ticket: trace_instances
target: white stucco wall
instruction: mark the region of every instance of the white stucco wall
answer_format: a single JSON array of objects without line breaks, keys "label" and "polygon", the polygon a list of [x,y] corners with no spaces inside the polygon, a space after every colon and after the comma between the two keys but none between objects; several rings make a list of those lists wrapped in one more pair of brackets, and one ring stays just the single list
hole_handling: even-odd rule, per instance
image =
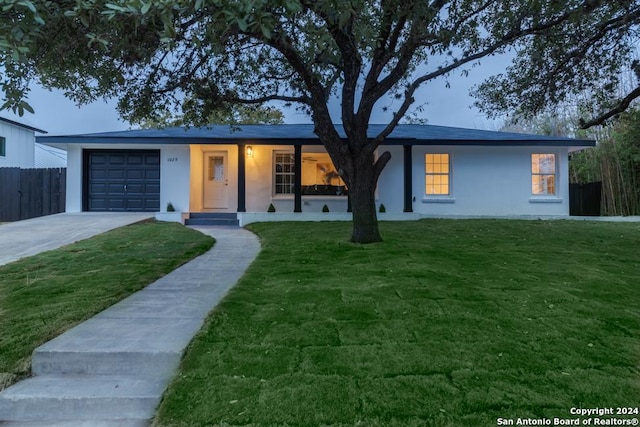
[{"label": "white stucco wall", "polygon": [[8,167],[31,168],[35,167],[35,132],[6,122],[0,121],[0,136],[6,139],[6,156],[0,156],[0,167]]},{"label": "white stucco wall", "polygon": [[[416,214],[431,216],[565,216],[569,214],[568,175],[568,148],[528,147],[430,147],[414,146],[412,157],[413,209]],[[82,149],[160,149],[161,165],[161,195],[160,210],[164,212],[169,201],[176,209],[185,212],[236,212],[238,205],[237,167],[238,163],[238,149],[236,144],[222,145],[94,145],[68,144],[67,196],[67,212],[79,212],[82,208]],[[294,202],[292,195],[274,195],[273,171],[274,151],[293,151],[291,146],[272,146],[252,145],[254,155],[246,158],[246,212],[264,213],[272,202],[278,213],[293,212]],[[228,204],[226,209],[203,209],[204,153],[211,151],[227,153],[228,183],[227,192]],[[377,205],[384,204],[388,213],[401,213],[404,207],[403,166],[403,147],[380,147],[379,153],[388,149],[393,156],[381,175],[376,193]],[[426,197],[425,192],[425,155],[427,153],[449,153],[451,157],[451,195],[443,197]],[[557,155],[557,195],[550,197],[536,197],[531,194],[531,153],[553,153]],[[303,196],[302,212],[320,212],[325,203],[333,214],[347,211],[347,198],[338,196]],[[302,153],[323,152],[323,147],[305,146]]]},{"label": "white stucco wall", "polygon": [[160,211],[165,213],[169,201],[173,205],[176,211],[185,212],[189,212],[190,202],[190,192],[188,191],[190,183],[190,151],[189,146],[184,146],[160,146]]},{"label": "white stucco wall", "polygon": [[82,210],[82,156],[82,146],[73,144],[69,144],[67,150],[67,166],[66,189],[66,212],[81,212]]},{"label": "white stucco wall", "polygon": [[189,146],[160,145],[112,144],[67,144],[67,179],[66,212],[82,212],[83,150],[109,149],[160,150],[160,210],[164,212],[169,201],[173,204],[176,210],[187,211],[189,207],[190,159]]},{"label": "white stucco wall", "polygon": [[378,149],[379,156],[387,150],[392,155],[391,159],[381,173],[378,183],[376,195],[377,195],[377,208],[383,203],[387,212],[402,212],[404,207],[404,177],[403,164],[404,160],[403,153],[403,147],[399,146],[383,146]]},{"label": "white stucco wall", "polygon": [[[568,172],[568,151],[566,147],[458,147],[452,146],[432,147],[414,146],[412,155],[413,171],[413,211],[424,215],[447,216],[462,216],[563,215],[569,215]],[[403,187],[402,174],[403,153],[401,147],[390,147],[393,157],[381,177],[378,187],[379,201],[385,204],[387,211],[398,212],[403,210]],[[451,157],[451,196],[426,196],[425,191],[425,153],[449,153]],[[533,153],[554,153],[557,157],[557,195],[547,197],[533,196],[531,192],[531,157]]]}]

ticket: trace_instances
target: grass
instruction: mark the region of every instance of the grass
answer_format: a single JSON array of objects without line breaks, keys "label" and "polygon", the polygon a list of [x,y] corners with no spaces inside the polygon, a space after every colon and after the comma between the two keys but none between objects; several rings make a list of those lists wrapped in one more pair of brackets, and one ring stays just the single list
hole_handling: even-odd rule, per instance
[{"label": "grass", "polygon": [[246,274],[213,313],[189,347],[177,377],[166,393],[154,424],[164,426],[318,426],[496,426],[498,418],[576,418],[568,413],[572,407],[636,407],[640,393],[640,225],[565,221],[427,220],[418,222],[381,223],[384,243],[360,246],[348,243],[349,223],[269,223],[250,226],[262,239],[263,250]]},{"label": "grass", "polygon": [[195,231],[173,223],[142,222],[108,232],[60,249],[39,254],[0,267],[0,390],[29,374],[31,353],[38,346],[156,280],[187,261],[204,252],[213,245],[213,239]]}]

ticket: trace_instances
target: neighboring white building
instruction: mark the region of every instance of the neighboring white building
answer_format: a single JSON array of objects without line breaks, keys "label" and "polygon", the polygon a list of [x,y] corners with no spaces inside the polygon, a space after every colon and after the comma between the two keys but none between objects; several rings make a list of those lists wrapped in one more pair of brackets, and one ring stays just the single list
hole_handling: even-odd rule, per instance
[{"label": "neighboring white building", "polygon": [[0,168],[6,167],[35,168],[35,132],[42,133],[48,133],[46,131],[8,119],[0,117]]},{"label": "neighboring white building", "polygon": [[67,152],[58,148],[46,146],[45,145],[36,143],[35,146],[35,155],[34,168],[66,168],[67,160]]},{"label": "neighboring white building", "polygon": [[[39,143],[64,149],[68,152],[66,212],[95,211],[165,211],[169,202],[181,212],[264,213],[272,203],[278,212],[320,212],[325,203],[332,212],[348,212],[348,190],[336,172],[328,155],[313,132],[313,125],[242,125],[240,129],[224,126],[138,130],[81,135],[37,137]],[[390,151],[393,157],[380,176],[377,189],[377,200],[390,213],[410,212],[430,216],[569,216],[569,194],[568,153],[570,149],[595,145],[594,141],[425,125],[398,125],[377,152]],[[374,135],[382,129],[381,125],[369,125],[370,134]]]}]

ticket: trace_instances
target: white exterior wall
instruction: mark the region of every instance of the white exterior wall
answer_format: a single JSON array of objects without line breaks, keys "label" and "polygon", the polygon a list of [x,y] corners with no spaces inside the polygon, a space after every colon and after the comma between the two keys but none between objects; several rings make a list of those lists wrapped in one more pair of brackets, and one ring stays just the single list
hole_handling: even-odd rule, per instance
[{"label": "white exterior wall", "polygon": [[82,147],[74,144],[69,144],[67,148],[67,166],[66,189],[66,212],[82,212],[82,183],[83,179],[82,154]]},{"label": "white exterior wall", "polygon": [[380,146],[377,153],[380,155],[386,151],[390,152],[392,157],[383,170],[378,181],[376,196],[376,205],[379,210],[380,203],[384,205],[387,212],[403,212],[404,204],[404,168],[403,146]]},{"label": "white exterior wall", "polygon": [[[413,212],[418,215],[433,216],[563,216],[569,215],[568,174],[568,149],[564,147],[486,147],[447,146],[436,147],[414,146],[412,153]],[[167,203],[171,202],[179,212],[236,212],[238,205],[237,167],[238,163],[238,148],[236,144],[220,145],[134,145],[114,144],[94,145],[68,144],[67,212],[79,212],[82,208],[82,149],[161,149],[161,211],[165,212]],[[274,151],[294,151],[290,145],[275,146],[253,145],[253,157],[245,157],[246,173],[246,212],[265,213],[272,202],[278,213],[292,213],[294,206],[293,195],[274,195],[273,171]],[[378,152],[390,151],[393,157],[382,172],[376,192],[377,205],[384,204],[388,213],[401,213],[404,205],[403,170],[403,148],[399,146],[382,146]],[[228,204],[226,209],[203,209],[204,173],[204,153],[210,151],[227,152],[227,196]],[[449,153],[451,157],[451,196],[426,197],[425,192],[425,153]],[[531,153],[554,153],[557,157],[557,195],[550,197],[531,196]],[[339,196],[302,196],[302,211],[308,213],[319,213],[325,203],[333,214],[347,211],[347,198]],[[302,153],[325,152],[321,146],[305,146]]]},{"label": "white exterior wall", "polygon": [[5,167],[35,168],[35,132],[6,122],[0,121],[0,137],[6,138],[6,156],[0,156],[0,168]]},{"label": "white exterior wall", "polygon": [[[413,146],[412,158],[413,209],[416,213],[432,216],[562,216],[569,215],[568,172],[568,149],[564,147],[493,147],[443,146],[439,147]],[[393,157],[383,172],[378,185],[379,198],[389,212],[401,212],[403,207],[403,189],[402,170],[403,156],[402,147],[390,147]],[[451,157],[450,196],[426,196],[425,191],[425,153],[448,153]],[[531,157],[533,153],[555,153],[557,159],[556,182],[557,192],[555,196],[533,196],[531,192]]]},{"label": "white exterior wall", "polygon": [[[253,155],[245,158],[246,176],[246,212],[266,212],[270,203],[272,203],[272,188],[273,151],[288,151],[294,148],[290,146],[274,146],[252,145]],[[289,199],[290,202],[286,201],[280,203],[273,201],[277,211],[293,212],[293,200]]]},{"label": "white exterior wall", "polygon": [[190,184],[190,151],[189,146],[179,145],[177,146],[160,146],[160,212],[166,212],[167,205],[170,201],[177,212],[189,212],[190,204],[190,192],[188,191]]},{"label": "white exterior wall", "polygon": [[188,211],[189,205],[190,154],[188,146],[159,145],[111,144],[67,144],[67,159],[66,212],[82,212],[83,160],[83,150],[115,149],[120,150],[160,150],[160,208],[162,212],[166,211],[167,203],[171,202],[177,211]]}]

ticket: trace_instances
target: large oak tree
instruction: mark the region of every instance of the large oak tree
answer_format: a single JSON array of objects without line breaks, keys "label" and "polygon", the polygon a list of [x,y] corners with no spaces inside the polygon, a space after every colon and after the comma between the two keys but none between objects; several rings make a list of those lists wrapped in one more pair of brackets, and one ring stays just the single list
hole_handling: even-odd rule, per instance
[{"label": "large oak tree", "polygon": [[[417,89],[426,83],[454,72],[464,73],[479,60],[518,46],[534,57],[536,42],[545,44],[544,56],[555,41],[564,40],[564,29],[576,22],[607,32],[613,3],[635,7],[635,2],[610,2],[591,0],[542,1],[484,0],[229,0],[0,0],[4,6],[0,14],[0,47],[5,65],[5,107],[23,110],[29,107],[23,102],[31,79],[38,79],[44,86],[63,88],[71,98],[82,104],[103,96],[119,98],[119,112],[130,121],[152,120],[177,111],[192,124],[201,124],[212,112],[232,104],[261,104],[276,101],[293,104],[310,114],[317,134],[349,188],[353,212],[352,241],[366,243],[380,240],[374,202],[377,179],[390,158],[390,154],[377,149],[411,107]],[[383,131],[369,136],[368,125],[374,110],[392,99],[396,108]],[[340,117],[332,117],[328,104],[333,96],[341,101]],[[341,137],[335,123],[342,123],[347,139]],[[608,48],[604,43],[593,48],[597,53]]]}]

